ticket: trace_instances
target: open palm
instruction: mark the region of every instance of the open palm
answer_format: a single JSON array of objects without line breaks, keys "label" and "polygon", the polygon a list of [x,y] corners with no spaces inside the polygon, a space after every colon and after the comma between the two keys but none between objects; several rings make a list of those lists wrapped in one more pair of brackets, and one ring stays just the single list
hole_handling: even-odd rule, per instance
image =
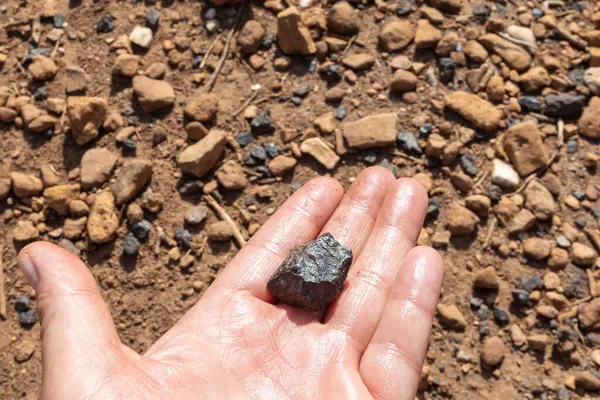
[{"label": "open palm", "polygon": [[[289,198],[239,253],[195,306],[143,355],[135,353],[120,342],[107,307],[90,272],[79,259],[51,244],[37,243],[27,246],[19,256],[21,268],[37,292],[42,331],[43,367],[43,397],[61,399],[121,398],[125,399],[250,398],[348,399],[352,398],[413,399],[417,388],[443,272],[442,262],[436,251],[426,247],[415,247],[427,205],[427,195],[417,182],[407,179],[397,180],[384,168],[371,168],[362,172],[346,195],[338,182],[330,178],[315,178]],[[266,289],[266,282],[294,246],[307,242],[328,231],[339,241],[353,250],[354,260],[342,293],[325,313],[311,313],[278,303]]]}]

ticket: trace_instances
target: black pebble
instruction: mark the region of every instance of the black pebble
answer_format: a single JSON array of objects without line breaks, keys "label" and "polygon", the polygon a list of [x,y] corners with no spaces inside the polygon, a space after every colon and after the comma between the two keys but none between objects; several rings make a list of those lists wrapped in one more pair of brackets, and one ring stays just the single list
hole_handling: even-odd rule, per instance
[{"label": "black pebble", "polygon": [[257,115],[251,122],[251,129],[252,133],[257,134],[267,134],[275,132],[276,127],[271,117],[270,110],[264,110]]},{"label": "black pebble", "polygon": [[35,324],[38,320],[38,318],[37,313],[35,309],[30,309],[26,311],[19,313],[19,321],[21,325],[26,326],[30,326]]},{"label": "black pebble", "polygon": [[149,221],[144,219],[135,223],[131,226],[131,233],[141,242],[145,242],[148,238],[151,228],[151,224]]},{"label": "black pebble", "polygon": [[14,309],[19,313],[28,311],[30,308],[30,297],[27,295],[20,295],[15,298],[15,300]]},{"label": "black pebble", "polygon": [[97,26],[97,32],[100,33],[108,33],[113,31],[114,29],[114,23],[113,25],[114,18],[112,15],[108,14],[106,15],[105,15],[98,21]]},{"label": "black pebble", "polygon": [[460,158],[460,164],[465,173],[471,176],[476,176],[478,172],[479,172],[474,159],[470,154],[463,154]]},{"label": "black pebble", "polygon": [[416,137],[413,133],[409,132],[397,132],[397,140],[399,148],[407,152],[413,152],[422,155],[423,151]]},{"label": "black pebble", "polygon": [[241,147],[244,147],[251,143],[254,139],[254,136],[249,132],[242,132],[236,136],[236,140]]}]

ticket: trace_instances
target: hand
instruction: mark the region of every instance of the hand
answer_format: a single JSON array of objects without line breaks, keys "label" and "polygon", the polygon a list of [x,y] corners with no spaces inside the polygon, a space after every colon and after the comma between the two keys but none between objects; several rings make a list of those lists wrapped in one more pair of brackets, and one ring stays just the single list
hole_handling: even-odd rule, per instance
[{"label": "hand", "polygon": [[[396,180],[388,170],[376,167],[363,171],[346,195],[337,180],[323,177],[312,180],[287,200],[237,255],[194,307],[142,356],[120,343],[108,309],[88,268],[73,255],[49,243],[35,243],[24,248],[19,256],[19,265],[37,294],[42,336],[43,362],[43,399],[195,399],[199,398],[314,399],[349,399],[353,398],[414,399],[443,274],[442,260],[436,251],[427,247],[415,247],[427,206],[427,195],[418,183],[409,179]],[[353,250],[354,260],[342,293],[325,313],[310,313],[277,303],[266,288],[266,281],[293,248],[326,232],[332,233],[337,240]]]}]

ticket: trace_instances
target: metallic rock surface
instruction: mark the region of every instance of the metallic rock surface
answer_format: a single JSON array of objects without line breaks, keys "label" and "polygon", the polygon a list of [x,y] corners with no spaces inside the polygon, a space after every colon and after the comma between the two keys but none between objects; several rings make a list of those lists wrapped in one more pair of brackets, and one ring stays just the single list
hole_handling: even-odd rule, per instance
[{"label": "metallic rock surface", "polygon": [[353,258],[351,250],[341,244],[329,233],[326,233],[305,245],[295,247],[277,270],[271,277],[266,287],[280,302],[309,311],[317,311],[324,310],[338,295],[341,291]]}]

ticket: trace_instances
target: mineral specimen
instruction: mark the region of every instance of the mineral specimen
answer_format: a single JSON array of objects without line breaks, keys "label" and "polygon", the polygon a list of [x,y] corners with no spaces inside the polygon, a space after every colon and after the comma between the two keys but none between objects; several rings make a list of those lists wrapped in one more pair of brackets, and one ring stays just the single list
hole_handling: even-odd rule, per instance
[{"label": "mineral specimen", "polygon": [[325,309],[338,295],[341,291],[353,258],[351,250],[341,244],[329,233],[326,233],[315,240],[303,246],[298,246],[291,251],[288,257],[271,277],[266,288],[281,302],[309,311],[317,311]]}]

